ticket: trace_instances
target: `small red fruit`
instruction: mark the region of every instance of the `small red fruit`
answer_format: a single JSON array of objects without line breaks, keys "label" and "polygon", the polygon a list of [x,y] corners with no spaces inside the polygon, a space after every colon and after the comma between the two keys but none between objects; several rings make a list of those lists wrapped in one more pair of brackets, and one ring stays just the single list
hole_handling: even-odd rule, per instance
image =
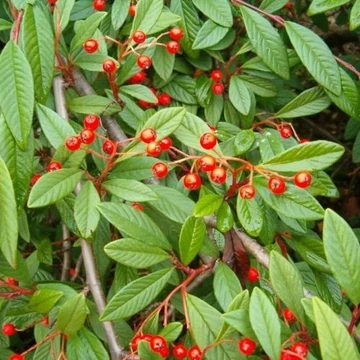
[{"label": "small red fruit", "polygon": [[307,345],[301,342],[297,342],[293,344],[290,349],[292,351],[301,357],[305,358],[306,357],[308,353],[308,349]]},{"label": "small red fruit", "polygon": [[146,39],[146,34],[142,31],[135,31],[132,37],[132,39],[135,43],[139,44],[143,43]]},{"label": "small red fruit", "polygon": [[75,151],[79,149],[81,145],[81,140],[79,136],[71,136],[67,138],[65,145],[67,149],[71,151]]},{"label": "small red fruit", "polygon": [[95,52],[97,51],[99,46],[98,42],[94,39],[88,39],[83,45],[83,47],[84,51],[90,54]]},{"label": "small red fruit", "polygon": [[221,83],[215,83],[214,85],[213,83],[212,90],[215,95],[221,95],[225,90],[225,86]]},{"label": "small red fruit", "polygon": [[283,311],[283,316],[285,321],[290,324],[296,322],[297,320],[297,319],[290,309],[289,308],[285,308]]},{"label": "small red fruit", "polygon": [[137,65],[142,69],[147,69],[151,67],[152,63],[152,61],[150,57],[145,55],[140,55],[137,59]]},{"label": "small red fruit", "polygon": [[250,199],[254,198],[254,197],[256,193],[255,187],[252,185],[248,184],[243,186],[239,189],[239,194],[242,199]]},{"label": "small red fruit", "polygon": [[189,173],[185,175],[183,181],[184,187],[190,190],[196,190],[200,188],[201,184],[201,180],[200,176],[196,173]]},{"label": "small red fruit", "polygon": [[190,347],[188,351],[188,359],[191,360],[201,360],[202,358],[202,353],[200,349],[197,345]]},{"label": "small red fruit", "polygon": [[56,161],[54,161],[50,162],[47,166],[47,168],[46,168],[48,172],[56,171],[62,169],[62,164],[60,162]]},{"label": "small red fruit", "polygon": [[158,352],[160,352],[161,349],[166,348],[167,348],[167,343],[164,337],[157,335],[155,336],[153,336],[150,342],[150,347],[153,351]]},{"label": "small red fruit", "polygon": [[131,203],[131,206],[135,209],[141,211],[145,210],[144,209],[143,205],[139,203],[135,202]]},{"label": "small red fruit", "polygon": [[212,133],[204,133],[200,138],[200,144],[204,149],[209,150],[213,149],[217,144],[217,140],[216,136]]},{"label": "small red fruit", "polygon": [[11,323],[5,323],[4,325],[3,323],[2,331],[5,336],[11,336],[15,334],[16,332],[16,330],[15,326]]},{"label": "small red fruit", "polygon": [[100,117],[96,115],[88,114],[90,115],[86,115],[83,120],[83,124],[84,128],[90,130],[95,131],[100,125]]},{"label": "small red fruit", "polygon": [[306,188],[309,186],[310,186],[312,180],[312,176],[309,172],[305,171],[301,171],[303,172],[298,172],[294,177],[294,181],[295,185],[301,188]]},{"label": "small red fruit", "polygon": [[225,169],[221,167],[218,167],[211,171],[210,175],[210,179],[214,182],[218,184],[221,184],[225,182],[227,177],[227,174]]},{"label": "small red fruit", "polygon": [[158,101],[160,105],[165,106],[170,104],[171,103],[171,99],[170,95],[166,93],[162,93],[162,94],[158,96]]},{"label": "small red fruit", "polygon": [[91,130],[85,129],[81,131],[79,135],[82,143],[87,144],[91,144],[95,139],[95,133]]},{"label": "small red fruit", "polygon": [[184,359],[187,355],[187,349],[184,345],[180,344],[179,344],[173,347],[172,354],[175,359]]},{"label": "small red fruit", "polygon": [[69,275],[72,277],[76,275],[76,269],[74,268],[70,268],[69,271]]},{"label": "small red fruit", "polygon": [[114,61],[110,59],[108,59],[103,61],[102,65],[104,72],[108,73],[112,73],[116,71],[116,65]]},{"label": "small red fruit", "polygon": [[289,9],[291,9],[293,5],[292,4],[290,1],[288,2],[284,5],[284,8]]},{"label": "small red fruit", "polygon": [[140,71],[132,76],[128,81],[131,84],[140,84],[144,82],[146,77],[146,73],[142,71]]},{"label": "small red fruit", "polygon": [[103,143],[102,148],[103,152],[107,154],[112,155],[115,150],[115,145],[112,141],[108,140],[105,140]]},{"label": "small red fruit", "polygon": [[280,360],[299,360],[299,357],[295,355],[293,355],[284,351],[281,352]]},{"label": "small red fruit", "polygon": [[10,356],[9,359],[10,360],[24,360],[24,356],[20,354],[14,354]]},{"label": "small red fruit", "polygon": [[273,194],[278,195],[282,194],[285,192],[286,188],[286,184],[284,180],[282,178],[278,177],[271,177],[268,181],[268,187]]},{"label": "small red fruit", "polygon": [[52,5],[56,4],[57,0],[48,0],[48,3]]},{"label": "small red fruit", "polygon": [[169,348],[167,346],[162,348],[161,347],[160,351],[157,352],[164,358],[167,358],[169,356],[170,352]]},{"label": "small red fruit", "polygon": [[46,316],[42,319],[41,323],[42,325],[47,326],[49,325],[49,320],[48,316]]},{"label": "small red fruit", "polygon": [[216,166],[216,162],[215,158],[209,155],[203,155],[202,157],[198,159],[197,163],[198,165],[199,171],[207,172],[208,171],[212,171],[214,170]]},{"label": "small red fruit", "polygon": [[106,1],[104,0],[94,0],[93,3],[93,8],[98,11],[101,11],[105,9],[106,5]]},{"label": "small red fruit", "polygon": [[182,39],[183,35],[183,31],[182,29],[178,27],[174,27],[169,31],[169,35],[172,40],[178,41]]},{"label": "small red fruit", "polygon": [[304,139],[300,139],[300,144],[309,142],[310,140],[306,138],[302,138]]},{"label": "small red fruit", "polygon": [[151,142],[147,145],[146,150],[147,154],[151,156],[156,157],[160,155],[162,151],[162,149],[158,142],[152,141],[154,142]]},{"label": "small red fruit", "polygon": [[216,82],[216,83],[221,82],[222,78],[223,78],[223,74],[222,71],[218,70],[214,70],[211,72],[211,76],[212,80]]},{"label": "small red fruit", "polygon": [[163,151],[169,150],[172,145],[172,141],[170,137],[166,137],[162,139],[159,143],[160,146]]},{"label": "small red fruit", "polygon": [[35,185],[36,182],[41,178],[41,174],[36,174],[34,175],[33,175],[30,181],[30,183],[32,186]]},{"label": "small red fruit", "polygon": [[136,4],[132,4],[129,6],[128,13],[131,17],[134,17],[136,13]]},{"label": "small red fruit", "polygon": [[166,47],[167,51],[171,54],[176,54],[180,51],[181,47],[179,43],[176,41],[172,41],[174,40],[167,42]]},{"label": "small red fruit", "polygon": [[130,346],[133,351],[137,351],[138,346],[141,340],[145,340],[144,339],[143,335],[136,335],[132,340],[131,339]]},{"label": "small red fruit", "polygon": [[244,354],[245,355],[252,355],[256,348],[256,343],[252,340],[248,338],[244,338],[239,341],[238,345],[240,352]]},{"label": "small red fruit", "polygon": [[138,103],[141,108],[147,109],[153,107],[153,104],[150,103],[144,100],[138,100]]},{"label": "small red fruit", "polygon": [[155,163],[152,167],[152,172],[155,178],[161,179],[167,176],[169,170],[167,165],[165,163],[159,162],[157,163]]},{"label": "small red fruit", "polygon": [[293,131],[292,130],[289,126],[285,125],[279,128],[280,135],[284,138],[288,138],[292,136],[293,135]]},{"label": "small red fruit", "polygon": [[7,279],[7,283],[10,285],[12,285],[17,286],[18,284],[18,280],[12,277],[8,277]]},{"label": "small red fruit", "polygon": [[155,141],[157,137],[156,131],[154,129],[150,128],[146,128],[140,133],[139,137],[142,142],[146,143],[150,143]]},{"label": "small red fruit", "polygon": [[247,276],[247,280],[250,282],[257,282],[260,276],[259,272],[256,268],[252,267],[250,267]]}]

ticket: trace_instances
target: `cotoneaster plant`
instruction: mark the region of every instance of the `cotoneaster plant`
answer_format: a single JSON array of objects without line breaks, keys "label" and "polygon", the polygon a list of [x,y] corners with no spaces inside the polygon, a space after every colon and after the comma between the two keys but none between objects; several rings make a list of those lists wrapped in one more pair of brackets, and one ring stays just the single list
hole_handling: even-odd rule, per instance
[{"label": "cotoneaster plant", "polygon": [[[359,73],[351,56],[337,58],[319,35],[304,24],[305,4],[278,1],[246,2],[242,0],[93,0],[22,1],[10,0],[0,4],[0,39],[4,45],[0,55],[0,174],[0,349],[1,358],[12,360],[42,359],[157,360],[300,359],[359,359],[360,247],[357,234],[339,214],[323,207],[340,194],[327,171],[341,159],[346,149],[342,145],[305,133],[300,121],[316,114],[326,116],[337,107],[352,119],[351,124],[360,121],[358,83]],[[311,1],[309,15],[322,13],[341,5],[347,11],[352,32],[358,27],[358,3]]]}]

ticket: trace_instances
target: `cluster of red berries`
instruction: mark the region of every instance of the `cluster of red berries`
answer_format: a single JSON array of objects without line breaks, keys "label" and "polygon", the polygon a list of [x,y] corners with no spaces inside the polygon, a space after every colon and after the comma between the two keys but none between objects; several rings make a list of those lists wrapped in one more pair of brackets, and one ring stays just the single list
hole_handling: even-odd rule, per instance
[{"label": "cluster of red berries", "polygon": [[284,349],[281,353],[280,360],[298,360],[306,358],[308,354],[308,349],[307,345],[301,342],[296,342],[289,348],[284,351]]},{"label": "cluster of red berries", "polygon": [[147,341],[149,344],[152,351],[159,354],[161,356],[165,358],[169,356],[170,352],[166,339],[163,337],[158,335],[144,334],[142,335],[136,335],[132,340],[130,344],[132,351],[136,352],[138,348],[140,341]]},{"label": "cluster of red berries", "polygon": [[[138,100],[138,102],[139,106],[145,109],[153,108],[153,107],[161,105],[162,106],[166,106],[170,104],[172,99],[171,99],[170,95],[166,93],[162,93],[158,95],[157,94],[156,90],[153,88],[149,88],[152,93],[157,97],[157,102],[155,103],[150,103],[144,100]],[[136,73],[134,76],[137,75]]]},{"label": "cluster of red berries", "polygon": [[283,313],[283,317],[287,324],[291,324],[296,322],[297,320],[297,319],[293,313],[289,308],[284,308]]},{"label": "cluster of red berries", "polygon": [[212,92],[216,95],[220,95],[225,91],[225,87],[223,83],[222,84],[223,74],[221,70],[213,70],[211,73],[211,78],[214,82],[214,84],[212,86]]},{"label": "cluster of red berries", "polygon": [[151,156],[156,157],[160,155],[163,151],[165,151],[169,150],[172,145],[172,141],[169,137],[165,137],[165,138],[159,141],[155,141],[157,140],[157,134],[155,130],[150,128],[146,128],[140,133],[139,138],[143,143],[147,144],[146,149],[146,153]]},{"label": "cluster of red berries", "polygon": [[[47,173],[48,172],[53,172],[62,169],[62,165],[59,161],[53,160],[49,162],[46,168]],[[33,175],[30,181],[30,183],[32,186],[40,179],[42,175],[40,174],[37,174]]]}]

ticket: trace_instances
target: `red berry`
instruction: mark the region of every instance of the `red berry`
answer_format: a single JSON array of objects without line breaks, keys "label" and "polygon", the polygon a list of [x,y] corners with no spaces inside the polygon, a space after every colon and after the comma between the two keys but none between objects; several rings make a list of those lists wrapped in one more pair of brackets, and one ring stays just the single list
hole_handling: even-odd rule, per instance
[{"label": "red berry", "polygon": [[48,172],[56,171],[62,169],[62,164],[60,162],[56,161],[51,161],[47,166],[47,168],[46,168]]},{"label": "red berry", "polygon": [[156,132],[154,129],[150,128],[146,128],[141,132],[139,136],[141,141],[145,143],[148,143],[153,142],[156,140],[157,136]]},{"label": "red berry", "polygon": [[284,8],[289,9],[293,8],[292,7],[292,3],[290,1],[288,2],[284,5]]},{"label": "red berry", "polygon": [[280,360],[299,360],[299,357],[295,355],[293,355],[289,353],[282,351],[281,353]]},{"label": "red berry", "polygon": [[79,136],[71,136],[67,138],[65,145],[67,149],[71,151],[75,151],[79,149],[81,145],[81,141]]},{"label": "red berry", "polygon": [[221,81],[223,77],[223,75],[222,71],[218,70],[214,70],[211,72],[211,76],[212,80],[216,82],[217,83]]},{"label": "red berry", "polygon": [[298,172],[294,177],[294,181],[295,185],[301,188],[306,188],[306,187],[310,186],[312,180],[312,176],[309,172],[305,171],[301,171],[303,172]]},{"label": "red berry", "polygon": [[143,205],[139,203],[135,202],[131,203],[131,206],[135,209],[141,211],[145,210],[144,209]]},{"label": "red berry", "polygon": [[292,130],[289,126],[285,125],[279,128],[280,135],[284,138],[288,138],[292,136],[293,132]]},{"label": "red berry", "polygon": [[284,180],[282,178],[278,177],[271,177],[268,181],[268,187],[273,194],[279,195],[284,193],[286,189],[286,184]]},{"label": "red berry", "polygon": [[163,151],[169,150],[172,145],[172,141],[170,137],[166,137],[162,139],[159,143],[160,146]]},{"label": "red berry", "polygon": [[108,73],[112,73],[116,71],[116,65],[114,61],[110,59],[108,59],[103,61],[102,65],[104,72]]},{"label": "red berry", "polygon": [[178,41],[182,39],[183,35],[183,31],[182,29],[178,27],[174,27],[169,31],[169,35],[172,40]]},{"label": "red berry", "polygon": [[245,355],[252,355],[256,348],[256,343],[252,340],[248,338],[244,338],[239,341],[238,345],[240,352],[244,354]]},{"label": "red berry", "polygon": [[285,321],[290,324],[296,322],[297,320],[297,319],[290,309],[289,308],[285,308],[283,311],[283,316]]},{"label": "red berry", "polygon": [[213,83],[212,90],[215,95],[219,95],[223,93],[225,90],[225,86],[221,83],[215,83],[214,85]]},{"label": "red berry", "polygon": [[137,65],[142,69],[148,69],[152,65],[152,61],[150,57],[145,55],[140,55],[137,59]]},{"label": "red berry", "polygon": [[143,43],[146,39],[146,34],[142,31],[135,31],[132,37],[132,39],[135,43],[139,44]]},{"label": "red berry", "polygon": [[290,349],[292,351],[298,355],[305,358],[307,356],[308,352],[308,348],[306,344],[299,342],[297,342],[293,344]]},{"label": "red berry", "polygon": [[5,323],[4,325],[3,323],[2,331],[5,336],[11,336],[15,334],[16,332],[16,330],[15,326],[11,323]]},{"label": "red berry", "polygon": [[301,145],[302,143],[306,143],[310,141],[309,139],[305,138],[301,139],[300,140]]},{"label": "red berry", "polygon": [[76,275],[76,269],[74,268],[70,268],[69,271],[69,275],[72,277]]},{"label": "red berry", "polygon": [[255,197],[256,191],[253,185],[248,184],[243,186],[239,189],[239,194],[242,199],[251,199]]},{"label": "red berry", "polygon": [[203,155],[202,157],[198,159],[197,163],[198,165],[199,171],[203,171],[205,172],[214,170],[216,166],[216,159],[209,155]]},{"label": "red berry", "polygon": [[252,267],[250,267],[247,275],[247,280],[250,282],[254,282],[258,281],[258,280],[260,276],[259,272],[256,268]]},{"label": "red berry", "polygon": [[159,162],[157,163],[155,163],[152,167],[152,172],[155,178],[161,179],[167,176],[169,170],[167,165],[165,163]]},{"label": "red berry", "polygon": [[149,143],[146,148],[146,151],[148,155],[155,157],[159,156],[161,154],[162,150],[161,146],[157,142],[153,141],[154,142]]},{"label": "red berry", "polygon": [[167,348],[167,343],[164,337],[156,335],[157,336],[153,336],[150,342],[150,347],[153,351],[158,352],[160,352],[161,349],[166,348]]},{"label": "red berry", "polygon": [[131,339],[130,346],[133,351],[137,351],[138,346],[141,340],[145,340],[144,339],[143,335],[136,335],[132,340]]},{"label": "red berry", "polygon": [[47,326],[49,325],[49,320],[48,316],[45,316],[41,322],[42,325]]},{"label": "red berry", "polygon": [[188,351],[188,359],[191,360],[201,360],[202,358],[202,353],[200,349],[197,345],[190,347]]},{"label": "red berry", "polygon": [[93,3],[93,8],[98,11],[101,11],[105,9],[106,5],[106,1],[104,0],[94,0]]},{"label": "red berry", "polygon": [[57,0],[48,0],[48,3],[52,5],[56,4]]},{"label": "red berry", "polygon": [[17,286],[18,284],[18,280],[12,277],[8,277],[7,279],[7,283],[10,285],[12,285]]},{"label": "red berry", "polygon": [[79,135],[82,143],[87,144],[91,144],[95,139],[95,133],[91,130],[85,129],[81,131]]},{"label": "red berry", "polygon": [[204,133],[200,138],[200,144],[204,149],[209,150],[213,149],[217,144],[217,140],[216,136],[212,133]]},{"label": "red berry", "polygon": [[24,360],[24,356],[20,354],[14,354],[10,356],[9,359],[10,360]]},{"label": "red berry", "polygon": [[140,84],[144,82],[146,77],[146,73],[142,71],[140,71],[132,76],[128,81],[131,84]]},{"label": "red berry", "polygon": [[35,185],[36,182],[41,178],[41,174],[36,174],[34,175],[33,175],[30,181],[30,183],[32,186]]},{"label": "red berry", "polygon": [[148,102],[144,100],[138,100],[138,102],[139,106],[145,109],[147,109],[153,107],[153,104],[151,104]]},{"label": "red berry", "polygon": [[158,96],[158,101],[160,105],[165,106],[170,104],[171,103],[171,99],[170,95],[166,93],[162,93],[162,94]]},{"label": "red berry", "polygon": [[175,359],[184,359],[187,355],[187,349],[184,345],[180,344],[179,344],[173,347],[172,354]]},{"label": "red berry", "polygon": [[189,173],[185,175],[183,181],[184,187],[190,190],[197,190],[201,185],[201,179],[199,175],[195,173]]},{"label": "red berry", "polygon": [[166,47],[167,51],[171,54],[176,54],[180,51],[181,47],[179,43],[176,41],[172,41],[174,40],[167,42]]},{"label": "red berry", "polygon": [[91,54],[97,51],[99,46],[98,42],[94,39],[88,39],[83,45],[84,51]]},{"label": "red berry", "polygon": [[88,114],[90,115],[86,115],[83,120],[83,124],[84,128],[90,130],[95,131],[100,125],[100,117],[96,115],[94,115]]},{"label": "red berry", "polygon": [[132,17],[134,17],[136,13],[136,4],[131,4],[128,10],[128,14]]},{"label": "red berry", "polygon": [[210,175],[210,179],[214,182],[218,184],[221,184],[225,182],[227,177],[227,174],[225,169],[221,167],[218,167],[211,171]]},{"label": "red berry", "polygon": [[167,346],[162,348],[161,347],[160,351],[158,351],[161,357],[162,356],[163,358],[167,358],[169,356],[170,352],[169,348]]},{"label": "red berry", "polygon": [[105,140],[102,146],[102,148],[103,152],[107,154],[112,155],[115,150],[115,145],[112,141],[108,140]]}]

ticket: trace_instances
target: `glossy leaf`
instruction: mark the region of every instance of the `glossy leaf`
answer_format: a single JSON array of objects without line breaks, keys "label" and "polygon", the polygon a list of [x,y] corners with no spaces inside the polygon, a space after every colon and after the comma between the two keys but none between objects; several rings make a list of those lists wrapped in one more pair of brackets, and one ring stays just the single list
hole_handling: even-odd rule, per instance
[{"label": "glossy leaf", "polygon": [[217,211],[220,207],[223,201],[223,197],[219,195],[214,194],[210,194],[202,197],[195,205],[194,210],[193,212],[195,217],[201,217],[213,214],[217,212]]},{"label": "glossy leaf", "polygon": [[310,16],[317,14],[322,13],[327,11],[345,4],[349,2],[349,0],[313,0],[311,3],[307,13]]},{"label": "glossy leaf", "polygon": [[236,212],[239,220],[241,224],[248,233],[253,236],[257,236],[260,234],[263,224],[263,213],[261,208],[259,204],[255,198],[251,199],[243,199],[239,196],[237,196]]},{"label": "glossy leaf", "polygon": [[246,85],[237,75],[230,77],[229,96],[230,100],[234,107],[241,113],[245,115],[249,113],[251,106],[251,97],[249,89]]},{"label": "glossy leaf", "polygon": [[156,97],[148,87],[141,85],[125,85],[120,88],[120,97],[122,92],[131,96],[135,98],[140,99],[146,101],[150,103],[157,103],[158,101],[157,97]]},{"label": "glossy leaf", "polygon": [[117,30],[122,26],[126,19],[128,15],[129,5],[130,7],[131,1],[132,0],[115,0],[112,7],[111,16],[112,24],[114,29]]},{"label": "glossy leaf", "polygon": [[56,6],[54,10],[54,28],[55,28],[59,27],[61,32],[65,29],[68,24],[70,19],[70,15],[75,3],[75,0],[58,0],[56,4]]},{"label": "glossy leaf", "polygon": [[202,49],[210,47],[216,44],[223,39],[228,32],[228,28],[217,24],[211,20],[207,20],[201,28],[198,33],[194,41],[193,45],[193,49]]},{"label": "glossy leaf", "polygon": [[134,31],[140,30],[146,33],[155,25],[159,18],[161,14],[163,7],[163,0],[140,0],[137,5],[136,10],[136,14],[132,26],[131,33],[136,32]]},{"label": "glossy leaf", "polygon": [[231,27],[233,23],[233,19],[229,2],[225,0],[193,0],[194,5],[214,22],[225,27]]},{"label": "glossy leaf", "polygon": [[225,233],[231,230],[234,224],[234,220],[231,208],[228,203],[229,202],[223,202],[220,207],[217,213],[216,220],[216,226],[219,231],[223,233]]},{"label": "glossy leaf", "polygon": [[360,26],[360,0],[356,0],[352,7],[350,14],[350,30],[354,31],[355,30]]},{"label": "glossy leaf", "polygon": [[35,292],[31,299],[29,303],[29,307],[36,312],[45,314],[49,312],[53,308],[63,295],[63,292],[49,289],[40,289]]},{"label": "glossy leaf", "polygon": [[284,6],[287,2],[287,0],[265,0],[260,4],[260,8],[270,13],[273,13],[283,8]]},{"label": "glossy leaf", "polygon": [[99,115],[109,115],[117,113],[121,111],[121,107],[117,103],[110,99],[101,96],[95,95],[86,95],[78,98],[74,98],[67,103],[70,111],[81,114],[90,114],[88,113]]},{"label": "glossy leaf", "polygon": [[152,59],[152,64],[157,74],[165,81],[169,80],[172,74],[174,69],[175,59],[175,55],[168,52],[165,47],[161,46],[157,46],[155,50],[154,55]]}]

